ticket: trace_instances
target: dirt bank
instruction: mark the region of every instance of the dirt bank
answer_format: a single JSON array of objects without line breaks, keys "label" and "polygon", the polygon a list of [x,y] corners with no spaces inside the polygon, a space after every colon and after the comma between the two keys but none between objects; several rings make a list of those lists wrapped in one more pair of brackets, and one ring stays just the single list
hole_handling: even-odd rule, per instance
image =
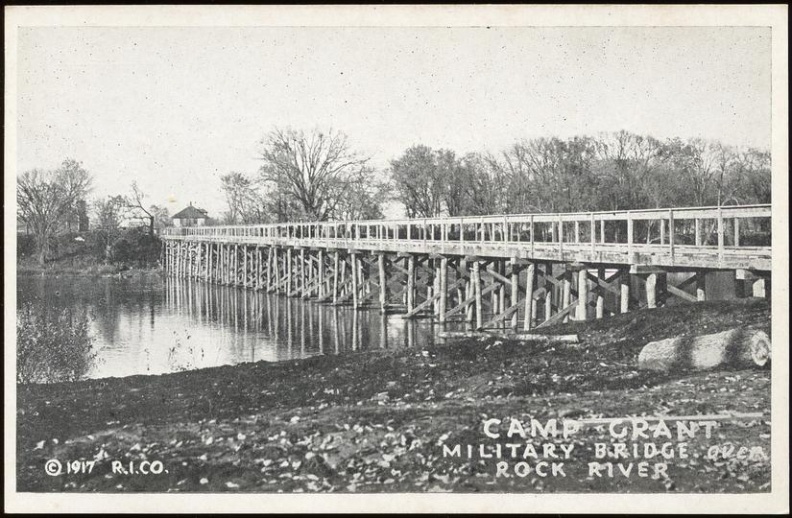
[{"label": "dirt bank", "polygon": [[[565,324],[542,330],[548,334],[579,333],[581,346],[532,346],[493,339],[463,341],[427,349],[409,349],[313,358],[274,364],[263,362],[158,376],[140,376],[44,386],[21,386],[18,391],[18,491],[418,491],[511,491],[736,492],[769,490],[769,462],[757,453],[769,454],[770,375],[768,370],[653,373],[635,370],[638,350],[647,342],[682,334],[710,333],[740,326],[770,331],[770,305],[761,299],[729,302],[708,302],[635,312],[599,321]],[[607,427],[588,426],[569,438],[491,439],[484,434],[483,421],[501,418],[503,436],[512,417],[522,422],[607,417],[715,414],[724,412],[763,413],[761,418],[720,421],[708,439],[701,432],[686,440],[688,456],[667,460],[667,471],[654,472],[658,459],[612,460],[626,466],[594,476],[588,469],[597,442],[612,443]],[[60,461],[97,460],[90,474],[45,475],[44,462],[54,458]],[[498,459],[481,457],[477,451],[520,442],[519,459],[506,455],[508,471],[496,477]],[[728,442],[755,448],[751,458],[707,458],[710,447]],[[112,473],[113,460],[122,461],[125,469],[145,461],[162,461],[163,472],[155,475]],[[543,476],[535,470],[540,461],[562,463],[563,476]],[[538,458],[524,454],[525,442],[535,444],[542,453]],[[560,458],[560,444],[575,446],[570,459]],[[649,463],[645,478],[637,463],[645,460]],[[553,443],[557,458],[547,454],[547,445]],[[666,438],[635,441],[662,444]],[[459,444],[461,455],[450,454]]]}]

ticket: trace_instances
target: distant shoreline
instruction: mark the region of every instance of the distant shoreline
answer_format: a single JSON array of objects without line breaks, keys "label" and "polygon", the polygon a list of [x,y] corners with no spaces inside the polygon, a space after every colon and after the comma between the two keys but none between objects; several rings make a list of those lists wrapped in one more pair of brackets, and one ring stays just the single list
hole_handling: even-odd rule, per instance
[{"label": "distant shoreline", "polygon": [[131,267],[121,264],[107,264],[73,265],[54,264],[43,266],[32,264],[27,264],[17,263],[17,267],[16,272],[17,276],[24,275],[65,275],[99,277],[110,277],[135,278],[153,276],[161,276],[163,272],[163,268],[159,266],[151,267]]}]

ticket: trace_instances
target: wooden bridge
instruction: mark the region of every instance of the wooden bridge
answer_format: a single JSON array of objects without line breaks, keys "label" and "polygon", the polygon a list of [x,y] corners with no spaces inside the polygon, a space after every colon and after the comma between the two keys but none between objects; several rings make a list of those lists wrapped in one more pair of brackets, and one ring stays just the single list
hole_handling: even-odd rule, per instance
[{"label": "wooden bridge", "polygon": [[432,316],[440,323],[461,319],[477,329],[499,327],[529,329],[571,319],[584,320],[666,303],[672,297],[686,302],[707,299],[707,277],[718,271],[732,272],[738,295],[768,296],[771,265],[770,227],[771,207],[767,205],[656,209],[635,211],[484,216],[394,220],[307,222],[261,225],[172,228],[164,229],[162,260],[168,275],[204,282],[238,286],[323,302],[406,312],[406,317]]}]

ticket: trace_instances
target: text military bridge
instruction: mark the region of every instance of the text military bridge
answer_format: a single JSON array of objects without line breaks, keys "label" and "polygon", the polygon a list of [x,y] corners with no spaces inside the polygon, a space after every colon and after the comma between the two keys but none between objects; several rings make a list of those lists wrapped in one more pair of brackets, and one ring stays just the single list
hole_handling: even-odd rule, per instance
[{"label": "text military bridge", "polygon": [[651,308],[672,300],[701,301],[708,297],[707,279],[729,279],[737,296],[768,297],[771,271],[770,205],[677,208],[610,212],[482,216],[395,220],[306,222],[259,225],[174,228],[164,229],[162,259],[169,276],[260,290],[324,302],[405,312],[406,318],[432,314],[438,322],[466,321],[478,328],[503,327],[529,329],[571,319],[584,320],[646,307]]}]

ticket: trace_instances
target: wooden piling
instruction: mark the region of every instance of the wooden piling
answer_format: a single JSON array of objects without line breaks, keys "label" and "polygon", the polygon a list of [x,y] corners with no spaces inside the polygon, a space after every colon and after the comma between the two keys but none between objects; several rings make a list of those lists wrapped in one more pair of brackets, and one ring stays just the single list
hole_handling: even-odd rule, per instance
[{"label": "wooden piling", "polygon": [[[596,300],[595,319],[602,319],[604,316],[604,290],[599,284],[596,288]],[[600,266],[597,270],[597,278],[600,280],[605,280],[605,269]]]},{"label": "wooden piling", "polygon": [[448,260],[445,256],[440,259],[440,295],[438,313],[439,311],[439,321],[444,324],[445,320],[445,315],[447,306],[448,286],[448,281],[447,277],[448,273]]},{"label": "wooden piling", "polygon": [[350,255],[351,264],[350,273],[351,274],[352,292],[353,308],[357,309],[358,307],[359,292],[358,294],[359,283],[358,274],[359,270],[357,260],[357,255],[354,251]]},{"label": "wooden piling", "polygon": [[554,286],[550,279],[552,276],[552,266],[550,263],[546,263],[544,269],[545,298],[544,301],[544,321],[547,321],[552,315],[552,303]]},{"label": "wooden piling", "polygon": [[471,281],[472,282],[475,296],[475,308],[476,328],[477,330],[481,328],[483,324],[483,317],[482,296],[480,272],[480,263],[478,259],[475,259],[472,266]]},{"label": "wooden piling", "polygon": [[[387,307],[387,283],[385,259],[385,253],[380,253],[377,258],[378,264],[379,292],[380,313],[385,314]],[[385,332],[383,328],[383,333]]]},{"label": "wooden piling", "polygon": [[415,258],[412,254],[408,258],[407,288],[407,300],[406,304],[408,313],[414,309],[415,285]]},{"label": "wooden piling", "polygon": [[[518,261],[516,257],[512,257],[510,260],[510,279],[511,283],[510,290],[510,305],[514,305],[517,304],[519,295],[519,276]],[[518,313],[516,310],[511,317],[511,327],[516,330],[518,323]],[[526,284],[526,304],[529,304],[528,298],[532,288]],[[530,311],[526,310],[526,314],[528,319],[530,320]]]},{"label": "wooden piling", "polygon": [[[571,282],[569,278],[569,272],[565,272],[563,275],[562,286],[562,302],[560,306],[559,311],[563,308],[565,308],[570,305],[571,301]],[[563,318],[563,322],[569,322],[569,318],[566,314]]]},{"label": "wooden piling", "polygon": [[[523,326],[524,330],[530,330],[532,327],[532,321],[535,312],[533,296],[534,289],[535,269],[535,263],[529,263],[526,269],[525,302],[524,324]],[[512,289],[515,294],[517,283],[514,283]],[[516,315],[513,319],[514,326],[516,329]],[[512,303],[516,302],[516,295],[515,299]]]},{"label": "wooden piling", "polygon": [[645,289],[646,289],[647,305],[648,308],[656,308],[656,299],[657,273],[650,273],[646,276]]},{"label": "wooden piling", "polygon": [[698,271],[695,273],[696,289],[696,295],[697,301],[706,301],[706,272],[702,271]]},{"label": "wooden piling", "polygon": [[588,317],[587,313],[588,305],[588,272],[586,268],[580,268],[577,273],[578,275],[578,303],[575,318],[578,321],[586,321]]},{"label": "wooden piling", "polygon": [[627,313],[629,310],[630,288],[630,274],[625,269],[621,274],[619,278],[620,286],[620,313]]}]

